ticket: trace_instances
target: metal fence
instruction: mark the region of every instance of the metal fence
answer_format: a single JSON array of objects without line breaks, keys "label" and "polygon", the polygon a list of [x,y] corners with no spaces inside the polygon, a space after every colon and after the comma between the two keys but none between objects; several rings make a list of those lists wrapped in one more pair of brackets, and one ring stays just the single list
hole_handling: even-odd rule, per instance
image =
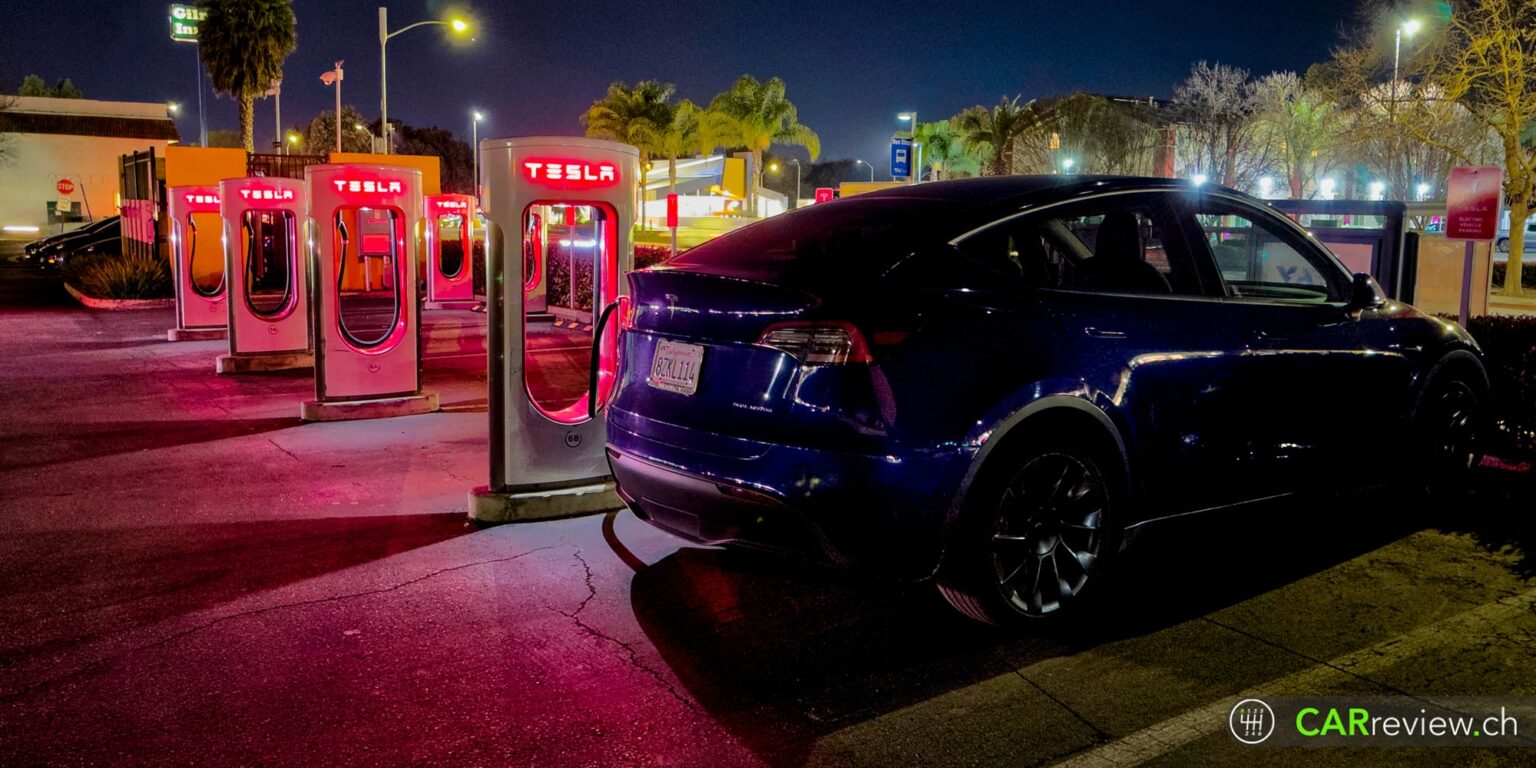
[{"label": "metal fence", "polygon": [[253,177],[274,177],[304,179],[304,169],[311,165],[326,163],[327,159],[325,155],[265,154],[249,154],[247,162],[247,175]]}]

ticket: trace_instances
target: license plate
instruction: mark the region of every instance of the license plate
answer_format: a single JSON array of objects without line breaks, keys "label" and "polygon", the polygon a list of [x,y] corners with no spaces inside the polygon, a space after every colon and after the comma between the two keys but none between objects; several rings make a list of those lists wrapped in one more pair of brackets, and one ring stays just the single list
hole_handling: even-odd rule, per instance
[{"label": "license plate", "polygon": [[704,350],[702,346],[664,340],[660,340],[654,356],[647,382],[651,387],[685,395],[692,395],[697,391],[699,374]]}]

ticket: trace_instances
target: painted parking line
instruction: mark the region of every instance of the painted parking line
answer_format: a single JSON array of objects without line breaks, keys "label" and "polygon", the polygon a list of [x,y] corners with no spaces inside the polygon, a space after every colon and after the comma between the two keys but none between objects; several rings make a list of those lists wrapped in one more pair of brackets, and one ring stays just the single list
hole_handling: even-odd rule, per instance
[{"label": "painted parking line", "polygon": [[1307,669],[1254,686],[1200,708],[1188,711],[1075,756],[1057,764],[1058,768],[1091,768],[1136,766],[1226,729],[1228,712],[1237,700],[1251,697],[1319,695],[1333,687],[1384,670],[1424,652],[1465,639],[1486,636],[1491,629],[1536,609],[1536,590],[1531,590],[1454,615],[1368,647],[1348,653]]}]

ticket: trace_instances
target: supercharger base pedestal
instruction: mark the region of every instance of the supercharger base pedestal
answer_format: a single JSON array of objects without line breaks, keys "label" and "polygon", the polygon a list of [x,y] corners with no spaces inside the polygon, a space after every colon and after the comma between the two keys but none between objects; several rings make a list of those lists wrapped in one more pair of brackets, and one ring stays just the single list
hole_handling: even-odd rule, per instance
[{"label": "supercharger base pedestal", "polygon": [[309,369],[314,367],[314,354],[306,352],[276,353],[246,355],[236,354],[219,355],[215,362],[216,373],[223,375],[232,374],[259,373]]},{"label": "supercharger base pedestal", "polygon": [[227,328],[173,328],[167,330],[167,340],[171,342],[198,341],[221,340],[228,339]]},{"label": "supercharger base pedestal", "polygon": [[469,516],[473,522],[485,525],[555,519],[622,510],[626,506],[616,493],[613,482],[601,482],[586,485],[542,491],[496,492],[488,486],[479,486],[471,491],[468,498]]},{"label": "supercharger base pedestal", "polygon": [[301,403],[301,420],[308,422],[325,422],[388,418],[434,413],[440,410],[439,396],[434,391],[414,395],[351,401],[326,401],[312,400]]},{"label": "supercharger base pedestal", "polygon": [[[490,483],[468,492],[468,517],[479,525],[542,520],[622,510],[607,464],[604,408],[616,380],[618,305],[625,274],[633,262],[632,235],[641,176],[637,149],[622,144],[588,138],[530,137],[486,140],[478,146],[485,196],[489,373]],[[578,325],[558,327],[544,320],[554,309],[583,320]],[[562,275],[551,291],[550,274]]]}]

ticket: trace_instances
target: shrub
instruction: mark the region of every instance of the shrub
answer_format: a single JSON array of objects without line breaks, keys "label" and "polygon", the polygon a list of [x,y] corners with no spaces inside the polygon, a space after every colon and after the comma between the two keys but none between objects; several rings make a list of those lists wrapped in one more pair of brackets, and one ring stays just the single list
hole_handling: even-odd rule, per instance
[{"label": "shrub", "polygon": [[173,285],[169,266],[164,259],[153,257],[129,256],[103,256],[68,262],[65,278],[85,295],[95,298],[120,300],[166,298],[173,296]]},{"label": "shrub", "polygon": [[[1523,288],[1528,291],[1536,291],[1536,264],[1524,262],[1521,274],[1521,283]],[[1506,264],[1496,263],[1491,266],[1491,285],[1496,292],[1503,288],[1506,272]]]},{"label": "shrub", "polygon": [[1469,319],[1468,330],[1483,349],[1487,358],[1493,393],[1495,416],[1508,449],[1523,453],[1536,450],[1536,317],[1481,316]]},{"label": "shrub", "polygon": [[[634,248],[634,269],[638,270],[664,263],[670,259],[670,246],[638,244]],[[1536,269],[1532,269],[1533,273],[1536,273]]]}]

